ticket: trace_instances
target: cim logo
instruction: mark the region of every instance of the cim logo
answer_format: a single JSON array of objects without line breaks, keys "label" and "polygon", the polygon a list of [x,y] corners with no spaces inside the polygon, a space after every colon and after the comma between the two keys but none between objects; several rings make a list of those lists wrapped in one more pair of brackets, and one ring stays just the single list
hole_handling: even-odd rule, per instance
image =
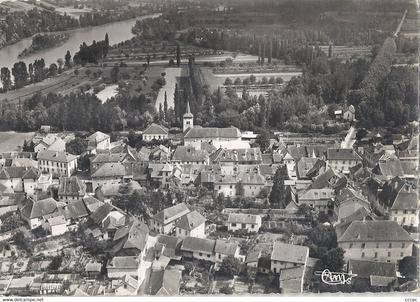
[{"label": "cim logo", "polygon": [[351,282],[352,278],[357,276],[357,274],[352,274],[340,272],[331,272],[330,270],[326,269],[322,271],[323,272],[319,271],[315,272],[315,275],[317,275],[321,276],[321,279],[323,283],[330,285],[338,285],[351,284]]}]

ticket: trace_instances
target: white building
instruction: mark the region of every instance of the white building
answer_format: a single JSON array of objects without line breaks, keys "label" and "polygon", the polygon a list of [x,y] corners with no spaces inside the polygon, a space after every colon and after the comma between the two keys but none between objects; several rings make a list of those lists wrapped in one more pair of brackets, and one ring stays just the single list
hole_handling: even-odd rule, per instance
[{"label": "white building", "polygon": [[193,211],[183,216],[177,221],[175,223],[176,236],[180,238],[190,237],[205,238],[205,223],[206,219],[197,211]]},{"label": "white building", "polygon": [[306,266],[307,261],[309,257],[309,248],[305,246],[295,245],[291,244],[287,244],[280,242],[274,242],[273,249],[271,256],[271,271],[276,274],[280,273],[282,270],[299,267],[300,266]]},{"label": "white building", "polygon": [[347,149],[331,148],[327,150],[327,168],[330,168],[340,173],[349,174],[350,168],[355,166],[360,163],[362,163],[362,157],[352,149]]},{"label": "white building", "polygon": [[342,248],[345,252],[344,256],[346,260],[352,259],[396,262],[407,256],[412,256],[413,240],[407,231],[406,231],[394,221],[381,220],[383,221],[353,221],[344,233],[338,240],[338,246]]},{"label": "white building", "polygon": [[229,215],[227,223],[228,229],[230,231],[245,230],[249,232],[258,232],[261,226],[262,222],[261,216],[259,215],[244,214],[238,213],[231,213]]},{"label": "white building", "polygon": [[110,138],[110,136],[106,134],[99,131],[97,131],[91,135],[86,139],[88,144],[88,149],[95,152],[97,150],[109,150],[111,145]]},{"label": "white building", "polygon": [[394,221],[403,226],[418,227],[419,225],[419,201],[417,191],[413,189],[410,185],[407,184],[402,187],[398,193],[392,206],[390,212],[390,219]]},{"label": "white building", "polygon": [[143,140],[147,142],[149,142],[153,140],[166,140],[169,138],[169,134],[168,129],[160,125],[153,123],[143,131],[142,136]]},{"label": "white building", "polygon": [[68,153],[62,152],[58,152],[47,150],[43,150],[38,155],[38,161],[39,169],[44,172],[55,174],[61,176],[65,176],[70,177],[77,168],[77,156]]},{"label": "white building", "polygon": [[176,205],[169,208],[164,209],[155,215],[151,218],[151,230],[155,231],[162,234],[168,234],[172,232],[175,228],[175,223],[183,216],[189,213],[190,211],[184,202]]}]

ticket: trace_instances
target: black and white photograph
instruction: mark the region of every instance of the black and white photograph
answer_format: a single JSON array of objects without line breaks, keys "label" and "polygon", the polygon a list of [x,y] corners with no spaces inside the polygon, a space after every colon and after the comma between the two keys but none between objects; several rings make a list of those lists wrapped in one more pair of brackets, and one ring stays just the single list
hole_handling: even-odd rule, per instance
[{"label": "black and white photograph", "polygon": [[0,0],[0,302],[48,302],[66,298],[95,300],[113,298],[136,301],[157,296],[232,300],[240,297],[258,299],[307,299],[324,296],[335,302],[341,297],[396,297],[402,302],[416,302],[419,295],[419,103],[419,0]]}]

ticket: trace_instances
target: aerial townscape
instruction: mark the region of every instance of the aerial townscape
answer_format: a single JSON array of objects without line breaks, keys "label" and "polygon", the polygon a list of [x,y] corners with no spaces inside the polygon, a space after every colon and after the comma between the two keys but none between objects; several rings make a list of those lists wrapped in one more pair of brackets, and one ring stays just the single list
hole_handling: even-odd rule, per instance
[{"label": "aerial townscape", "polygon": [[418,163],[419,159],[418,88],[419,1],[401,0],[11,0],[0,3],[0,296],[116,296],[241,295],[390,292],[418,293],[419,217]]}]

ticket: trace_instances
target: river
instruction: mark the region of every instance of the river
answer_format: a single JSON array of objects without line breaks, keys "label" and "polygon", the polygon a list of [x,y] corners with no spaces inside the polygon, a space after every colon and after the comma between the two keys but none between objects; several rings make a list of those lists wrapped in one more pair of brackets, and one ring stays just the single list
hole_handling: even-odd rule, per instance
[{"label": "river", "polygon": [[158,17],[160,13],[150,15],[146,15],[135,19],[131,19],[123,21],[110,23],[98,26],[84,28],[80,28],[73,30],[69,30],[70,36],[68,40],[62,45],[44,50],[19,60],[18,56],[21,51],[31,45],[32,37],[24,39],[16,43],[0,49],[0,67],[7,67],[11,70],[15,62],[24,61],[27,65],[34,62],[35,59],[44,58],[47,67],[52,63],[57,61],[58,58],[63,58],[68,49],[72,56],[79,50],[80,44],[86,41],[86,44],[90,44],[94,40],[98,41],[104,39],[106,33],[108,33],[111,46],[112,45],[130,39],[134,36],[131,31],[131,30],[137,19],[153,18]]}]

